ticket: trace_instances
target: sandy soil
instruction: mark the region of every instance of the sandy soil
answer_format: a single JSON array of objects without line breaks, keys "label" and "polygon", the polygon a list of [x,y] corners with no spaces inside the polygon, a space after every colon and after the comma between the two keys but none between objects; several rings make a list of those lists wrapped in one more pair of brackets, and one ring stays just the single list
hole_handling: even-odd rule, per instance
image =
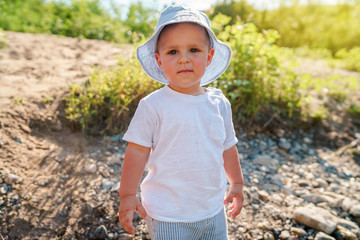
[{"label": "sandy soil", "polygon": [[51,90],[59,91],[66,89],[73,83],[81,83],[87,79],[93,66],[104,67],[114,66],[117,60],[117,56],[128,57],[131,52],[131,47],[127,47],[119,48],[110,43],[103,41],[69,38],[61,37],[52,35],[30,34],[6,32],[8,43],[8,47],[0,51],[0,110],[11,106],[11,101],[16,101],[34,99],[41,99],[42,95],[47,93]]},{"label": "sandy soil", "polygon": [[[49,35],[5,32],[8,40],[7,48],[0,49],[0,178],[0,184],[8,176],[16,176],[21,179],[9,180],[13,188],[1,197],[3,201],[0,231],[1,237],[9,237],[9,239],[33,239],[37,230],[46,239],[59,235],[63,235],[68,225],[75,226],[72,219],[69,223],[69,218],[76,219],[85,214],[82,210],[84,206],[79,203],[80,199],[72,200],[71,196],[82,191],[87,184],[97,178],[84,170],[84,162],[89,159],[83,156],[91,149],[90,139],[79,132],[72,131],[67,124],[64,113],[64,107],[62,99],[72,83],[81,83],[87,80],[93,67],[106,68],[116,65],[117,57],[128,58],[132,52],[132,46],[117,46],[104,41],[68,38]],[[20,203],[25,197],[30,201],[24,205]],[[15,202],[7,204],[7,200],[14,197]],[[72,217],[68,217],[69,208],[72,208]],[[19,209],[15,206],[17,202],[24,207]],[[60,219],[62,213],[65,217]]]}]

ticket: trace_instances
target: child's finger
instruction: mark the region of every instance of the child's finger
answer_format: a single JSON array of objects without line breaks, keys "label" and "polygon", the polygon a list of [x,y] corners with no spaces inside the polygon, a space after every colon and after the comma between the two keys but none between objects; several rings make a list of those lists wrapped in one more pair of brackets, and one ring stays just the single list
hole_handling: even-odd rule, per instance
[{"label": "child's finger", "polygon": [[121,224],[122,226],[127,232],[131,234],[135,234],[135,229],[132,223],[133,217],[133,211],[128,211],[127,213],[126,211],[125,217],[124,215],[123,222]]},{"label": "child's finger", "polygon": [[243,202],[236,199],[235,199],[231,207],[232,207],[230,211],[228,212],[230,216],[231,214],[232,218],[234,218],[240,213],[243,206]]},{"label": "child's finger", "polygon": [[224,204],[228,204],[234,197],[234,194],[230,192],[224,200]]},{"label": "child's finger", "polygon": [[232,204],[227,208],[231,210],[234,209],[235,205],[235,203],[233,201]]},{"label": "child's finger", "polygon": [[146,211],[142,205],[143,204],[139,203],[136,210],[137,210],[143,219],[147,220],[147,215]]}]

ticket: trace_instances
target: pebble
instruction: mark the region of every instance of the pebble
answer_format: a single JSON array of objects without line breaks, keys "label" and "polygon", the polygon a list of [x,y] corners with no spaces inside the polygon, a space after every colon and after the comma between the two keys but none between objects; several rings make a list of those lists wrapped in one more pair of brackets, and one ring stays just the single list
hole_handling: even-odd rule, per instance
[{"label": "pebble", "polygon": [[297,208],[294,212],[294,219],[299,223],[303,224],[307,226],[324,232],[328,234],[329,234],[333,233],[337,226],[338,222],[338,218],[330,213],[330,212],[322,208],[316,207],[310,204],[308,206],[302,207]]},{"label": "pebble", "polygon": [[291,144],[284,138],[280,138],[279,147],[282,149],[286,150],[286,151],[290,149],[291,148]]},{"label": "pebble", "polygon": [[357,205],[354,205],[350,208],[349,213],[353,215],[354,217],[359,218],[360,216],[360,204],[355,204]]},{"label": "pebble", "polygon": [[300,237],[302,237],[306,236],[306,231],[303,229],[295,227],[291,227],[290,231],[291,233],[296,235]]},{"label": "pebble", "polygon": [[[342,161],[338,160],[333,150],[317,149],[313,146],[312,137],[306,138],[280,130],[281,140],[275,136],[254,136],[248,140],[246,135],[239,136],[238,146],[245,180],[244,190],[245,194],[244,208],[241,213],[235,220],[228,218],[230,239],[266,239],[270,240],[279,239],[336,239],[359,239],[359,231],[360,177],[358,165],[349,165],[346,159]],[[150,239],[143,220],[137,212],[134,216],[134,222],[137,227],[135,237],[126,233],[119,224],[117,219],[118,203],[118,194],[120,179],[120,171],[124,155],[124,150],[116,141],[112,141],[110,146],[105,143],[85,154],[86,161],[81,170],[86,173],[100,173],[91,175],[91,181],[83,185],[79,184],[78,189],[72,201],[68,202],[65,193],[57,198],[64,200],[60,204],[72,205],[79,195],[86,212],[77,222],[91,222],[88,229],[84,229],[84,239]],[[5,178],[8,174],[0,175],[0,217],[4,216],[9,205],[15,211],[15,206],[21,199],[21,194],[16,194],[17,189],[11,186],[16,180],[6,183]],[[33,199],[27,201],[32,204],[39,205],[41,201]],[[69,180],[73,176],[62,173],[61,178]],[[61,216],[68,218],[66,210]],[[346,151],[343,156],[348,156]]]},{"label": "pebble", "polygon": [[258,193],[259,199],[264,201],[268,200],[270,195],[265,191],[264,190],[260,190]]},{"label": "pebble", "polygon": [[342,201],[341,208],[345,211],[349,211],[351,207],[357,204],[357,201],[353,199],[347,197]]},{"label": "pebble", "polygon": [[118,238],[118,240],[133,240],[134,238],[134,236],[126,233],[122,233],[124,234],[120,234]]},{"label": "pebble", "polygon": [[95,235],[94,233],[96,239],[106,239],[108,236],[108,232],[105,226],[103,225],[99,226],[95,231]]},{"label": "pebble", "polygon": [[318,232],[320,233],[316,234],[316,236],[314,240],[336,240],[336,239],[322,232]]},{"label": "pebble", "polygon": [[286,231],[282,231],[279,237],[279,238],[284,240],[290,238],[291,235],[289,231],[285,230]]},{"label": "pebble", "polygon": [[85,164],[84,167],[85,172],[90,173],[95,173],[97,170],[97,165],[95,163],[91,163],[89,164]]},{"label": "pebble", "polygon": [[337,231],[334,233],[335,239],[339,239],[354,240],[358,240],[358,238],[355,233],[354,233],[350,230],[349,229],[339,225],[338,227],[337,225]]},{"label": "pebble", "polygon": [[8,173],[10,174],[6,174],[4,179],[5,183],[10,184],[10,185],[13,184],[17,184],[22,182],[23,180],[22,178],[14,174]]},{"label": "pebble", "polygon": [[104,178],[105,179],[102,179],[101,187],[103,191],[108,191],[112,189],[114,187],[115,183],[108,179]]},{"label": "pebble", "polygon": [[20,138],[14,137],[13,140],[19,143],[23,143],[23,140]]},{"label": "pebble", "polygon": [[359,226],[355,223],[351,221],[345,219],[341,219],[340,217],[339,221],[338,226],[341,226],[348,229],[354,233],[357,237],[360,237],[360,230]]}]

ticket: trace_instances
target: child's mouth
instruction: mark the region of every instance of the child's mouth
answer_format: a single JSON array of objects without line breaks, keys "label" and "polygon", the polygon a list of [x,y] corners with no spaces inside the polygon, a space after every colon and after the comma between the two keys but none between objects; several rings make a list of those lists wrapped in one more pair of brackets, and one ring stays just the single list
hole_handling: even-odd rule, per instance
[{"label": "child's mouth", "polygon": [[178,71],[178,73],[190,73],[193,71],[189,69],[186,69]]}]

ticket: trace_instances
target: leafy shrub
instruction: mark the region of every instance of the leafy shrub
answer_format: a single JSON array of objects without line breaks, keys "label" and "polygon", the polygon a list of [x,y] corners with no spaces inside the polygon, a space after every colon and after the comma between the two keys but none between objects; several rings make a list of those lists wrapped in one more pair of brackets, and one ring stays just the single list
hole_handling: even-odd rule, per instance
[{"label": "leafy shrub", "polygon": [[100,6],[99,0],[72,0],[68,5],[62,1],[24,0],[0,0],[0,27],[6,30],[21,32],[43,33],[56,34],[71,37],[79,37],[120,42],[124,40],[126,30],[121,22],[120,18],[113,17]]},{"label": "leafy shrub", "polygon": [[[356,113],[356,105],[352,102],[354,101],[351,96],[355,96],[360,90],[360,83],[356,77],[346,77],[336,76],[336,75],[324,78],[315,78],[308,74],[304,74],[300,77],[299,92],[302,94],[300,104],[299,104],[302,108],[302,116],[306,118],[311,118],[320,120],[327,118],[329,112],[334,106],[329,105],[328,103],[339,103],[349,105],[348,110],[349,113]],[[315,98],[322,99],[317,101]]]},{"label": "leafy shrub", "polygon": [[307,46],[301,46],[303,47],[295,48],[293,50],[294,54],[299,57],[307,57],[315,59],[330,59],[332,58],[332,54],[330,50],[323,48],[312,48],[312,49]]},{"label": "leafy shrub", "polygon": [[335,58],[341,60],[341,67],[342,67],[349,70],[360,72],[360,47],[355,47],[351,49],[350,50],[342,49],[338,51],[335,55]]},{"label": "leafy shrub", "polygon": [[[273,43],[280,36],[274,31],[268,31],[261,34],[253,24],[243,24],[227,25],[229,18],[223,15],[218,15],[213,21],[214,29],[219,38],[231,46],[233,53],[231,64],[225,73],[211,85],[221,89],[231,102],[234,117],[241,120],[253,121],[264,112],[270,112],[287,118],[298,112],[300,99],[297,93],[297,76],[280,65],[282,51]],[[125,130],[131,118],[140,99],[161,86],[148,78],[142,70],[137,60],[133,57],[130,61],[120,61],[116,68],[108,71],[96,71],[92,73],[89,82],[83,86],[73,86],[71,94],[67,99],[67,115],[70,120],[80,121],[83,129],[90,133],[113,134]]]},{"label": "leafy shrub", "polygon": [[219,14],[213,20],[213,26],[220,40],[229,44],[232,49],[233,53],[231,64],[227,70],[214,85],[222,90],[228,97],[231,103],[235,117],[250,120],[261,113],[261,111],[270,109],[287,117],[292,116],[293,113],[297,111],[299,99],[297,92],[297,76],[293,73],[285,68],[281,65],[280,49],[273,43],[280,37],[276,31],[271,30],[261,33],[253,23],[242,24],[238,22],[233,25],[227,25],[230,20],[229,17]]},{"label": "leafy shrub", "polygon": [[299,85],[300,89],[306,92],[316,91],[319,95],[323,93],[331,97],[335,100],[339,102],[343,101],[346,96],[350,96],[354,94],[360,90],[360,84],[356,77],[346,77],[346,78],[336,75],[324,78],[313,78],[309,74],[305,74],[301,76],[301,80]]},{"label": "leafy shrub", "polygon": [[3,30],[0,28],[0,49],[6,47],[7,43],[7,38]]},{"label": "leafy shrub", "polygon": [[156,23],[156,11],[153,9],[149,8],[145,8],[141,2],[140,1],[136,3],[132,3],[129,8],[129,11],[127,17],[123,23],[129,30],[128,35],[135,33],[137,34],[141,34],[146,37],[149,37],[153,32],[154,27]]},{"label": "leafy shrub", "polygon": [[295,48],[298,47],[307,47],[319,49],[329,49],[332,54],[343,48],[349,49],[359,45],[360,23],[360,1],[341,1],[336,5],[329,5],[321,4],[321,1],[301,1],[297,0],[277,1],[280,6],[272,11],[267,9],[260,11],[256,10],[247,4],[245,0],[227,0],[218,2],[209,12],[210,16],[220,12],[231,17],[231,24],[235,23],[236,19],[240,18],[242,21],[255,23],[259,29],[274,29],[278,31],[282,37],[276,41],[279,46]]},{"label": "leafy shrub", "polygon": [[81,86],[77,85],[72,86],[70,94],[66,99],[66,110],[67,118],[73,122],[80,122],[82,129],[90,134],[105,134],[110,135],[125,131],[134,113],[140,99],[159,88],[162,85],[150,79],[141,69],[140,65],[135,57],[133,57],[128,61],[120,60],[114,69],[106,70],[94,69],[88,82]]},{"label": "leafy shrub", "polygon": [[334,6],[316,4],[300,5],[295,1],[289,1],[290,5],[284,5],[277,9],[270,11],[263,11],[256,16],[256,21],[263,30],[269,28],[278,30],[282,37],[278,42],[279,45],[289,47],[309,46],[311,48],[323,48],[331,50],[333,54],[342,48],[351,48],[358,45],[358,37],[360,33],[360,3],[353,4],[349,3],[340,3]]},{"label": "leafy shrub", "polygon": [[352,116],[360,119],[360,105],[352,104],[348,107],[347,111],[348,111]]}]

